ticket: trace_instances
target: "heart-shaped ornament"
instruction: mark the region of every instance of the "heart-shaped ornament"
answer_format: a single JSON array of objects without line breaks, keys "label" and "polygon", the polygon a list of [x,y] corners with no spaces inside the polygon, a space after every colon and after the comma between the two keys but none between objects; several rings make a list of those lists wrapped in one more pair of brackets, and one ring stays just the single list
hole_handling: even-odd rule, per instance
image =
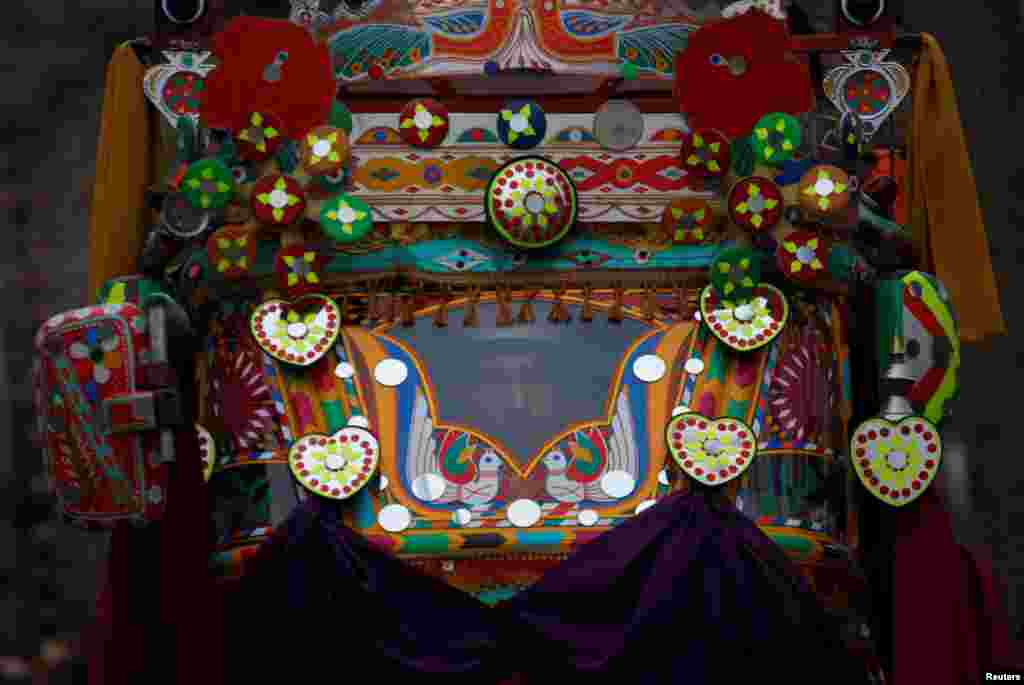
[{"label": "heart-shaped ornament", "polygon": [[731,348],[740,351],[754,350],[768,344],[780,334],[788,319],[789,309],[785,295],[778,288],[762,282],[755,287],[751,296],[744,300],[726,300],[711,286],[706,286],[700,295],[700,310],[702,319],[715,337]]},{"label": "heart-shaped ornament", "polygon": [[324,356],[333,346],[339,335],[341,315],[338,306],[330,299],[321,295],[308,295],[290,302],[274,299],[262,303],[253,313],[250,319],[251,332],[261,348],[277,360],[300,366],[309,366]]},{"label": "heart-shaped ornament", "polygon": [[216,460],[216,449],[214,440],[210,432],[204,427],[197,423],[195,425],[197,432],[204,479],[205,483],[209,481],[213,473]]},{"label": "heart-shaped ornament", "polygon": [[859,425],[851,439],[851,457],[858,476],[870,493],[880,500],[892,506],[903,506],[917,499],[935,479],[941,461],[942,444],[939,432],[931,422],[921,417],[911,416],[896,423],[880,417],[869,419]]},{"label": "heart-shaped ornament", "polygon": [[683,413],[672,419],[665,432],[670,452],[675,460],[687,475],[706,485],[717,486],[728,482],[739,476],[749,467],[757,453],[756,438],[753,430],[742,421],[726,417],[709,419],[697,413]]},{"label": "heart-shaped ornament", "polygon": [[331,435],[311,434],[304,436],[293,444],[289,452],[289,465],[296,479],[310,492],[329,499],[344,500],[356,494],[369,480],[376,469],[379,461],[379,442],[368,430],[348,425]]},{"label": "heart-shaped ornament", "polygon": [[165,51],[164,55],[168,63],[155,66],[147,70],[143,82],[143,88],[147,97],[172,127],[176,127],[179,118],[186,117],[198,122],[200,101],[206,75],[215,68],[216,64],[206,63],[212,53],[203,52]]}]

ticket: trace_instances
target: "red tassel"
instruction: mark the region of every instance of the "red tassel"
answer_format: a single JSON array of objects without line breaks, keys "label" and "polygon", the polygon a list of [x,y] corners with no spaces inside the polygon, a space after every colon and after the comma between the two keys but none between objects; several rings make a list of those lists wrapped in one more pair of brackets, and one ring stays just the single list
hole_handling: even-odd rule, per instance
[{"label": "red tassel", "polygon": [[620,285],[614,288],[614,292],[613,303],[609,311],[608,318],[609,322],[614,323],[620,323],[624,320],[623,305],[623,289]]},{"label": "red tassel", "polygon": [[592,287],[586,284],[583,291],[583,307],[581,316],[581,320],[585,322],[591,322],[593,318]]},{"label": "red tassel", "polygon": [[513,317],[511,309],[511,305],[508,299],[508,293],[503,291],[500,286],[496,289],[497,307],[496,325],[502,327],[510,326],[513,322]]},{"label": "red tassel", "polygon": [[475,286],[470,289],[468,301],[465,306],[464,317],[463,322],[465,327],[477,327],[479,323],[478,307],[480,296],[480,288]]}]

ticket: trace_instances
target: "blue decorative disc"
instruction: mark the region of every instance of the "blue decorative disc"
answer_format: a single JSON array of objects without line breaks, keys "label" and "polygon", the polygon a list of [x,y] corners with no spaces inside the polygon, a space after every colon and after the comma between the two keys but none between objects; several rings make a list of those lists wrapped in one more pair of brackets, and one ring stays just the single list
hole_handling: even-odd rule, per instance
[{"label": "blue decorative disc", "polygon": [[497,122],[498,135],[505,144],[518,149],[527,149],[535,147],[544,140],[547,125],[546,116],[542,108],[535,102],[531,100],[509,100],[498,113]]}]

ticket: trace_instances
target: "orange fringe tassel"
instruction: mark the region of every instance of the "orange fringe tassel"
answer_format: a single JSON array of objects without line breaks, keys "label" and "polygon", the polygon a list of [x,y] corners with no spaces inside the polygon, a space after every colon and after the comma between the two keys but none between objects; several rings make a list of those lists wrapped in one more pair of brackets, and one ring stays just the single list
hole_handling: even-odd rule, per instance
[{"label": "orange fringe tassel", "polygon": [[440,303],[435,311],[434,320],[434,327],[446,327],[448,324],[448,308],[449,292],[447,286],[442,289],[440,296]]},{"label": "orange fringe tassel", "polygon": [[571,318],[570,314],[566,305],[562,299],[565,293],[565,287],[556,290],[554,296],[555,300],[548,317],[549,321],[557,323],[564,322],[568,322]]},{"label": "orange fringe tassel", "polygon": [[535,316],[532,305],[532,301],[536,296],[537,292],[531,292],[526,295],[526,298],[521,307],[517,317],[517,320],[522,323],[533,323],[535,320]]},{"label": "orange fringe tassel", "polygon": [[463,322],[465,327],[478,327],[479,321],[478,307],[480,296],[480,288],[475,286],[469,290],[469,297],[465,306]]},{"label": "orange fringe tassel", "polygon": [[378,322],[381,318],[378,297],[378,285],[376,282],[372,282],[368,288],[367,311],[367,319],[372,322]]},{"label": "orange fringe tassel", "polygon": [[657,301],[657,289],[648,285],[645,295],[645,318],[647,321],[652,322],[657,319],[660,313]]},{"label": "orange fringe tassel", "polygon": [[497,309],[496,325],[503,327],[513,325],[513,317],[511,309],[511,304],[509,300],[510,294],[504,290],[500,286],[496,289]]},{"label": "orange fringe tassel", "polygon": [[623,298],[624,294],[623,289],[620,285],[614,288],[614,296],[613,303],[608,314],[608,320],[612,323],[620,323],[624,320],[623,305]]},{"label": "orange fringe tassel", "polygon": [[401,297],[401,310],[400,314],[401,320],[401,325],[405,327],[411,327],[415,325],[415,309],[413,296],[409,294],[403,294]]},{"label": "orange fringe tassel", "polygon": [[588,285],[583,288],[583,305],[581,319],[584,322],[591,322],[593,319],[593,304],[591,299],[592,295],[592,287]]}]

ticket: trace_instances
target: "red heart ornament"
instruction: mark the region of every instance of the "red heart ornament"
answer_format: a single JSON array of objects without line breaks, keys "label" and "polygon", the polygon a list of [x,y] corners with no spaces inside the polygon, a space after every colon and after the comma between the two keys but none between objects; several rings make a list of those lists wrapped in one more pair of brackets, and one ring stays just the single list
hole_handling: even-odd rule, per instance
[{"label": "red heart ornament", "polygon": [[938,429],[929,420],[913,415],[895,423],[882,417],[869,419],[859,425],[851,439],[851,457],[856,473],[867,490],[878,499],[892,506],[905,506],[919,497],[934,480],[941,462],[942,442]]},{"label": "red heart ornament", "polygon": [[302,486],[314,494],[330,499],[343,500],[353,496],[368,482],[378,465],[380,448],[377,440],[368,430],[348,425],[331,435],[309,434],[296,441],[289,450],[289,463],[292,473]]},{"label": "red heart ornament", "polygon": [[757,453],[756,437],[753,430],[742,421],[727,417],[709,419],[698,413],[684,413],[672,419],[666,430],[666,438],[670,452],[677,463],[688,476],[706,485],[717,486],[727,483],[742,474],[750,465]]},{"label": "red heart ornament", "polygon": [[262,303],[253,313],[250,319],[250,329],[261,349],[280,361],[300,366],[309,366],[324,356],[335,343],[340,332],[340,310],[332,300],[322,295],[309,295],[290,302],[274,299]]}]

